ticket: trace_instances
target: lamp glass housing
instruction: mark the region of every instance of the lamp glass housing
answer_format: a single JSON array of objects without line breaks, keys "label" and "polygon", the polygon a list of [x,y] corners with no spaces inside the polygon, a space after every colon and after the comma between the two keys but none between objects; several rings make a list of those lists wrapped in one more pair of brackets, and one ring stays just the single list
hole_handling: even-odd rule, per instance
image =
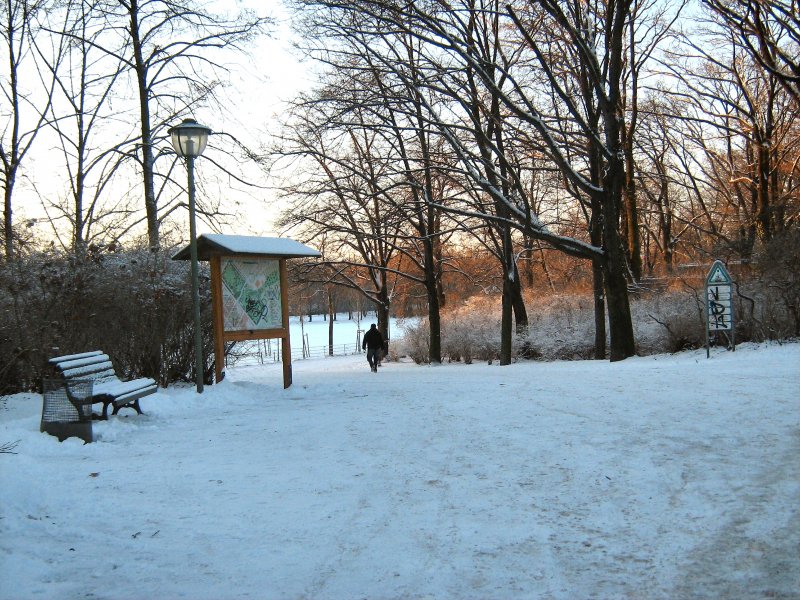
[{"label": "lamp glass housing", "polygon": [[199,124],[193,119],[185,119],[182,123],[169,129],[172,145],[178,155],[191,158],[196,158],[202,154],[206,147],[211,130],[209,127]]}]

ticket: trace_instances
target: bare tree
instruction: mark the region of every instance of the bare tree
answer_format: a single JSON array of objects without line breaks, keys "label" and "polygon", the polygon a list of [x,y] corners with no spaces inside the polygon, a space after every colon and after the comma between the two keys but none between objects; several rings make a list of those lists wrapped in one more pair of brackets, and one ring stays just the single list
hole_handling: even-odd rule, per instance
[{"label": "bare tree", "polygon": [[310,1],[303,27],[311,40],[332,41],[333,48],[310,48],[309,52],[319,60],[329,64],[339,76],[336,94],[320,100],[336,107],[336,116],[328,121],[329,128],[347,130],[349,121],[372,131],[385,155],[388,177],[383,180],[384,189],[374,195],[403,227],[399,242],[390,242],[409,267],[402,273],[423,285],[427,301],[430,336],[429,358],[434,362],[441,362],[440,308],[444,300],[442,292],[443,239],[442,210],[448,179],[442,171],[447,160],[441,138],[428,125],[426,107],[431,100],[422,81],[426,76],[424,63],[416,46],[416,38],[407,34],[391,37],[391,43],[378,47],[369,32],[364,30],[363,16],[347,11],[325,11],[325,7]]},{"label": "bare tree", "polygon": [[[461,98],[463,107],[468,116],[467,126],[476,143],[487,182],[492,187],[500,189],[504,197],[513,197],[511,169],[521,174],[521,168],[516,159],[517,154],[512,148],[512,142],[507,138],[515,136],[506,131],[507,120],[501,110],[501,97],[507,77],[508,59],[504,59],[503,70],[494,66],[503,53],[500,23],[499,3],[490,3],[491,11],[474,10],[469,13],[467,45],[478,48],[484,63],[482,73],[477,73],[471,64],[465,70],[464,94],[454,95]],[[516,318],[516,329],[519,334],[526,334],[528,326],[527,314],[522,296],[522,286],[507,205],[494,197],[490,204],[499,221],[490,221],[489,239],[493,240],[494,252],[500,260],[503,274],[500,365],[511,364],[512,338],[512,313]],[[485,86],[480,83],[482,77],[491,79],[491,85]]]},{"label": "bare tree", "polygon": [[666,40],[673,36],[675,23],[681,15],[688,0],[682,0],[676,3],[659,2],[659,0],[637,0],[631,3],[630,22],[626,28],[625,54],[622,103],[620,114],[622,121],[622,142],[625,158],[625,180],[621,218],[621,231],[627,254],[632,280],[637,281],[642,277],[642,251],[640,233],[639,196],[637,192],[637,177],[636,154],[639,120],[639,101],[641,90],[641,80],[653,72],[649,67],[655,53],[659,52]]},{"label": "bare tree", "polygon": [[[378,89],[385,106],[383,127],[391,138],[401,169],[399,174],[406,193],[393,204],[411,231],[406,242],[401,248],[404,254],[422,273],[421,281],[426,291],[428,323],[430,335],[429,357],[432,362],[441,362],[441,308],[444,302],[441,285],[442,271],[442,209],[440,205],[444,203],[448,179],[440,173],[448,164],[439,139],[428,127],[426,115],[426,91],[422,81],[425,76],[420,53],[412,36],[402,35],[397,39],[398,61],[394,62],[394,68],[386,73],[383,60],[375,64],[373,55],[365,50],[371,45],[362,43],[361,49],[381,85]],[[384,84],[391,77],[397,86],[391,89]]]},{"label": "bare tree", "polygon": [[717,240],[741,257],[749,257],[757,240],[766,241],[796,220],[798,195],[797,191],[798,121],[800,106],[784,89],[777,76],[754,60],[738,33],[712,19],[702,22],[703,27],[684,39],[683,51],[672,55],[670,63],[673,74],[683,83],[671,94],[676,100],[675,110],[683,122],[682,135],[700,151],[703,161],[697,165],[707,195],[721,199],[726,207],[710,215]]},{"label": "bare tree", "polygon": [[335,283],[359,291],[377,307],[379,326],[385,336],[388,332],[388,318],[391,299],[390,266],[399,243],[400,223],[391,207],[393,203],[380,200],[396,187],[390,180],[393,174],[388,168],[388,160],[379,136],[363,123],[358,124],[359,111],[348,108],[353,122],[346,126],[334,117],[339,103],[314,101],[297,106],[275,152],[279,161],[303,159],[305,166],[292,175],[293,181],[282,186],[290,204],[283,212],[278,224],[308,242],[313,242],[323,251],[323,260],[304,270],[303,279],[325,285]]},{"label": "bare tree", "polygon": [[55,67],[61,60],[61,48],[57,51],[52,63],[54,69],[50,72],[37,72],[35,68],[24,69],[23,65],[30,56],[39,27],[37,19],[52,7],[49,1],[23,0],[3,0],[2,5],[0,32],[2,39],[2,50],[8,70],[4,71],[2,88],[5,101],[0,116],[3,120],[0,153],[2,160],[2,179],[4,200],[3,245],[6,258],[11,259],[14,254],[14,240],[13,197],[22,164],[47,118],[56,79]]},{"label": "bare tree", "polygon": [[117,36],[117,45],[103,45],[103,49],[122,63],[126,69],[135,92],[138,109],[136,113],[139,132],[127,154],[135,159],[142,178],[149,245],[154,249],[159,246],[159,228],[162,221],[181,201],[175,196],[164,206],[162,195],[169,173],[158,173],[156,163],[161,154],[155,146],[165,135],[165,130],[181,116],[190,114],[199,107],[214,102],[215,91],[225,79],[226,68],[214,58],[221,58],[220,50],[245,51],[247,43],[266,30],[269,19],[244,12],[237,17],[229,18],[209,12],[192,0],[105,0],[94,5],[94,10],[104,14],[108,30]]},{"label": "bare tree", "polygon": [[[50,34],[50,39],[66,52],[65,66],[59,74],[53,57],[37,44],[40,68],[47,68],[55,76],[57,95],[49,106],[50,117],[47,122],[56,134],[64,161],[69,189],[66,201],[42,199],[49,205],[53,224],[63,217],[70,224],[70,240],[62,245],[78,255],[82,255],[90,241],[95,240],[101,243],[114,243],[126,232],[126,220],[133,211],[123,205],[121,195],[106,193],[125,158],[119,150],[125,138],[114,146],[114,132],[107,126],[116,123],[110,105],[118,78],[122,72],[122,64],[97,49],[104,32],[104,23],[82,0],[69,0],[60,5],[59,10],[48,16],[48,25],[41,30]],[[57,238],[61,235],[58,227],[53,228]]]},{"label": "bare tree", "polygon": [[800,102],[800,6],[796,0],[702,0],[704,4],[717,13],[737,36],[754,59],[780,82],[794,98],[796,102]]},{"label": "bare tree", "polygon": [[670,138],[670,123],[665,109],[656,98],[650,98],[645,106],[641,127],[642,134],[637,143],[637,150],[641,157],[637,164],[636,176],[640,193],[644,197],[642,222],[645,232],[645,236],[643,256],[646,272],[652,276],[656,267],[659,255],[667,272],[671,272],[673,268],[675,250],[679,236],[677,232],[676,197],[676,185],[673,174],[674,170],[673,149]]},{"label": "bare tree", "polygon": [[[417,94],[428,126],[448,141],[465,174],[506,210],[508,215],[482,213],[483,217],[495,223],[506,223],[565,252],[597,260],[602,272],[611,330],[611,359],[619,360],[635,353],[626,282],[627,265],[618,228],[624,181],[624,158],[619,118],[624,67],[624,41],[631,14],[631,2],[616,2],[608,9],[575,4],[568,12],[558,2],[540,1],[543,10],[519,13],[510,7],[499,12],[493,3],[462,2],[456,6],[433,1],[426,3],[398,3],[379,1],[357,3],[317,2],[313,5],[351,13],[353,26],[373,41],[363,49],[395,77],[406,79],[409,89],[427,88],[432,94]],[[516,136],[525,135],[539,144],[558,168],[567,183],[589,199],[602,238],[589,243],[557,233],[540,221],[527,200],[513,160],[504,160],[495,146],[492,151],[500,160],[488,161],[480,151],[480,145],[463,126],[463,116],[469,112],[460,99],[464,69],[474,71],[484,93],[497,95],[504,119]],[[469,33],[470,15],[495,12],[501,16],[500,31],[515,33],[509,44],[496,53],[486,53]],[[399,67],[394,39],[406,35],[417,41],[420,53],[425,52],[423,77],[415,78]],[[567,71],[547,44],[548,34],[555,31],[575,49],[578,65]],[[538,105],[538,73],[544,73],[544,81],[560,104],[553,113],[546,113]],[[592,121],[570,91],[582,82],[597,110],[598,120]],[[560,111],[576,123],[576,130],[565,137],[553,125]],[[585,173],[590,160],[596,160],[600,181],[594,181]],[[526,52],[526,61],[510,61],[507,56],[522,47]],[[485,176],[488,167],[499,181],[507,181],[507,188],[495,185]],[[451,212],[460,212],[452,206],[441,206]],[[499,81],[507,82],[506,89],[497,85]]]},{"label": "bare tree", "polygon": [[[558,2],[539,2],[542,10],[520,14],[509,6],[506,26],[516,32],[520,43],[532,53],[531,61],[510,62],[504,52],[495,59],[476,53],[476,48],[468,43],[456,16],[444,25],[440,16],[435,19],[420,10],[414,11],[415,22],[427,27],[439,44],[475,69],[485,87],[496,92],[509,121],[516,120],[515,135],[521,135],[527,129],[535,147],[540,146],[559,169],[566,184],[587,199],[599,238],[595,236],[587,243],[554,233],[539,220],[514,169],[508,169],[511,194],[506,194],[476,173],[476,182],[508,208],[509,220],[527,235],[547,242],[560,250],[597,261],[602,272],[610,324],[612,361],[622,359],[635,353],[626,283],[626,260],[618,228],[624,183],[624,158],[619,110],[621,106],[624,38],[630,15],[630,2],[617,2],[608,13],[575,4],[568,12]],[[542,98],[530,84],[537,78],[530,70],[535,64],[544,75],[544,83],[558,102],[549,113],[542,106]],[[566,69],[559,51],[567,45],[574,49],[572,68]],[[503,74],[508,89],[500,89],[488,66]],[[566,117],[576,126],[568,131],[559,125]],[[514,162],[507,160],[504,164],[509,168]]]}]

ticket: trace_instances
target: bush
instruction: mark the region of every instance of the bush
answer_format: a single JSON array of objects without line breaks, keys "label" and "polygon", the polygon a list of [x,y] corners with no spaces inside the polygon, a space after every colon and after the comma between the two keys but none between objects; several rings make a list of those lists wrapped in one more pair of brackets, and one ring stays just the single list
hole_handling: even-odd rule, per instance
[{"label": "bush", "polygon": [[493,360],[499,356],[500,350],[500,320],[497,316],[497,312],[490,309],[491,305],[483,298],[478,297],[467,301],[462,307],[446,312],[442,320],[442,355],[450,360],[455,361],[463,361],[469,365],[475,360]]},{"label": "bush", "polygon": [[389,347],[391,360],[396,360],[401,356],[408,356],[418,364],[429,363],[429,354],[430,330],[426,319],[412,319],[397,325],[404,333],[403,337],[397,342],[391,343]]},{"label": "bush", "polygon": [[[7,393],[38,389],[42,377],[48,374],[47,361],[50,357],[100,349],[109,354],[120,377],[127,378],[146,376],[154,378],[163,386],[178,380],[193,380],[193,333],[188,262],[170,260],[167,252],[155,255],[145,250],[120,253],[93,253],[82,259],[49,254],[42,254],[18,259],[6,265],[0,276],[0,365],[0,392]],[[207,283],[201,291],[204,307],[204,335],[207,356],[211,350],[210,295]]]},{"label": "bush", "polygon": [[643,355],[667,352],[671,353],[705,346],[704,291],[690,288],[683,291],[676,291],[643,295],[632,302],[631,308],[638,354]]},{"label": "bush", "polygon": [[562,360],[589,359],[594,357],[594,319],[593,300],[591,296],[581,295],[568,296],[559,294],[541,298],[528,303],[529,329],[525,341],[533,355],[542,360]]},{"label": "bush", "polygon": [[800,230],[792,230],[776,236],[757,253],[755,259],[755,266],[760,279],[759,306],[758,326],[762,329],[761,334],[768,338],[800,337],[800,268]]}]

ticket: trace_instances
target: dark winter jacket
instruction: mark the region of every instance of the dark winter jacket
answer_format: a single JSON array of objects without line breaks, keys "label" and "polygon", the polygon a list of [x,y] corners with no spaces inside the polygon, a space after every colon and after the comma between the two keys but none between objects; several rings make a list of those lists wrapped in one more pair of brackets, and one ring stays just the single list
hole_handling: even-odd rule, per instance
[{"label": "dark winter jacket", "polygon": [[383,337],[380,331],[373,325],[370,329],[364,336],[362,344],[362,349],[381,349],[384,345]]}]

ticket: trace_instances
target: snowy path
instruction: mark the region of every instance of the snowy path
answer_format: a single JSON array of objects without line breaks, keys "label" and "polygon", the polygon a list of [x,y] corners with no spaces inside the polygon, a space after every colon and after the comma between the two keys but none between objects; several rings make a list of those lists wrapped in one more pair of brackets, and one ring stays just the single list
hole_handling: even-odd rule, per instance
[{"label": "snowy path", "polygon": [[279,365],[231,369],[226,380],[199,397],[190,389],[171,389],[141,401],[147,414],[95,424],[96,444],[62,443],[38,432],[38,397],[13,395],[0,413],[0,442],[20,439],[16,455],[0,455],[0,598],[385,599],[549,599],[800,598],[800,344],[716,354],[709,362],[703,352],[635,359],[620,363],[586,362],[422,367],[391,362],[372,375],[362,356],[296,362],[293,387],[282,390]]}]

